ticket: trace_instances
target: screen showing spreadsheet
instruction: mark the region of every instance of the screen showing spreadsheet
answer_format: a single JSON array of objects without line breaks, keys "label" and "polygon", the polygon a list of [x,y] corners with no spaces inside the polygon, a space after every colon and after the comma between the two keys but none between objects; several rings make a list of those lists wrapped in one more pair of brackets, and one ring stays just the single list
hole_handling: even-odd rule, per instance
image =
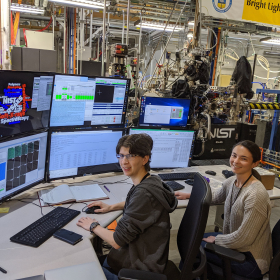
[{"label": "screen showing spreadsheet", "polygon": [[0,138],[4,138],[4,137],[23,133],[48,127],[51,100],[53,84],[53,75],[50,73],[22,71],[8,71],[0,71]]},{"label": "screen showing spreadsheet", "polygon": [[7,141],[0,143],[0,200],[18,193],[30,187],[44,179],[47,144],[47,132],[45,132]]},{"label": "screen showing spreadsheet", "polygon": [[188,167],[191,158],[194,141],[194,131],[178,130],[171,130],[149,129],[130,129],[130,135],[135,134],[145,133],[149,135],[153,140],[153,145],[150,168],[171,168]]},{"label": "screen showing spreadsheet", "polygon": [[120,126],[124,124],[127,101],[127,96],[129,88],[129,80],[125,79],[104,78],[66,75],[55,75],[50,121],[50,126],[53,127],[76,126]]},{"label": "screen showing spreadsheet", "polygon": [[49,164],[47,172],[48,179],[62,178],[64,177],[81,176],[87,174],[103,173],[105,172],[120,171],[120,167],[116,155],[116,147],[119,140],[123,136],[123,131],[101,130],[94,131],[71,131],[69,132],[53,131],[50,136],[49,149]]},{"label": "screen showing spreadsheet", "polygon": [[187,123],[190,104],[190,99],[163,98],[159,97],[147,97],[143,96],[141,99],[141,103],[139,121],[139,126],[155,126],[160,127],[164,126],[169,127],[186,127]]}]

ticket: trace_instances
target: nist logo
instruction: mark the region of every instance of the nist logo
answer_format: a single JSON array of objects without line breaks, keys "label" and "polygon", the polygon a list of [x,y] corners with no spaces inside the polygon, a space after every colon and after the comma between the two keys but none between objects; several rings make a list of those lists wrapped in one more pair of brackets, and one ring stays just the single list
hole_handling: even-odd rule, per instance
[{"label": "nist logo", "polygon": [[224,128],[218,129],[220,128],[216,128],[214,129],[214,133],[213,135],[211,131],[210,134],[211,138],[231,138],[232,132],[235,131],[235,128]]}]

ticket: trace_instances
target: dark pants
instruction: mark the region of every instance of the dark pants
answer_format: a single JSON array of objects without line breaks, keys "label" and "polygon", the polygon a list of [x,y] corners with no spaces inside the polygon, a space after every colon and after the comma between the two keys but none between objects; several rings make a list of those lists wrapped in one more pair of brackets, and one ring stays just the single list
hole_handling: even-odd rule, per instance
[{"label": "dark pants", "polygon": [[113,273],[111,268],[108,264],[107,262],[107,258],[106,258],[103,263],[102,265],[101,263],[102,267],[102,268],[107,280],[118,280],[118,276],[117,275]]},{"label": "dark pants", "polygon": [[[246,259],[244,263],[240,263],[233,261],[231,261],[231,268],[233,273],[238,275],[241,276],[249,278],[262,278],[262,275],[260,270],[254,258],[250,252],[242,252],[246,257]],[[206,251],[207,261],[216,265],[222,267],[222,259],[215,254]],[[208,233],[204,234],[204,238],[211,236],[218,236],[216,235],[221,234],[223,233],[211,232],[213,233]],[[201,244],[204,249],[204,247],[207,242],[203,241],[202,242]],[[211,271],[209,271],[209,276],[211,275]]]}]

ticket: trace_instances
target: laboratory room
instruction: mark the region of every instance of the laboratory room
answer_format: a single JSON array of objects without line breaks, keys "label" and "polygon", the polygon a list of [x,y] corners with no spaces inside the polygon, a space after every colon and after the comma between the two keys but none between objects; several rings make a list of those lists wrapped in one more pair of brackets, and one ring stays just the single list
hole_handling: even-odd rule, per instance
[{"label": "laboratory room", "polygon": [[211,0],[0,0],[0,280],[73,280],[82,279],[105,280],[178,280],[188,279],[215,280],[280,280],[280,5],[280,1]]}]

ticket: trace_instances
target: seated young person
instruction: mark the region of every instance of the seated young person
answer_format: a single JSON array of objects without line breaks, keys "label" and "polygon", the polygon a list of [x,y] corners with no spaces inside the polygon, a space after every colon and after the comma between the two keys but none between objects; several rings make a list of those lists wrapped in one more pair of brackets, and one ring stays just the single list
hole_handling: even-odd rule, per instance
[{"label": "seated young person", "polygon": [[[244,253],[246,257],[245,263],[231,262],[232,272],[238,275],[252,279],[257,278],[261,278],[269,269],[272,256],[272,245],[270,225],[270,220],[271,208],[269,196],[263,184],[257,179],[258,173],[252,169],[258,165],[261,157],[260,149],[256,144],[250,141],[242,141],[234,146],[229,160],[231,168],[235,175],[227,179],[223,184],[222,188],[212,191],[212,202],[217,204],[224,203],[224,217],[223,234],[219,233],[205,233],[202,245],[209,243],[214,243],[221,246],[239,251]],[[222,267],[222,262],[220,258],[214,254],[206,252],[208,261]],[[188,195],[177,191],[176,195],[178,199],[186,199]]]},{"label": "seated young person", "polygon": [[84,217],[79,220],[77,225],[97,235],[113,247],[103,264],[103,269],[107,279],[118,279],[117,274],[120,269],[127,268],[163,273],[168,259],[170,231],[170,219],[169,214],[175,210],[178,202],[174,195],[174,191],[166,185],[156,176],[152,176],[148,173],[150,166],[151,153],[153,145],[153,141],[151,137],[145,134],[134,134],[136,135],[125,136],[120,139],[116,148],[117,157],[124,174],[128,176],[132,179],[133,185],[128,194],[125,202],[118,203],[113,205],[108,205],[100,201],[89,204],[88,207],[99,206],[102,208],[94,211],[104,213],[116,210],[123,210],[123,216],[118,223],[114,233],[100,226],[95,219]]}]

